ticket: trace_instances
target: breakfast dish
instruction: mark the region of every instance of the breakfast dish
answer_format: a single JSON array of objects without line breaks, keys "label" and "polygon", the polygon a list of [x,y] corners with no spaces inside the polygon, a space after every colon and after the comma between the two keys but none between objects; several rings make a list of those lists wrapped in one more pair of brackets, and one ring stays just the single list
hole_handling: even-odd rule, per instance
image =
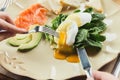
[{"label": "breakfast dish", "polygon": [[[47,27],[57,32],[58,33],[58,37],[49,35],[49,34],[44,33],[40,32],[35,32],[29,34],[31,35],[21,34],[17,35],[14,37],[9,38],[8,41],[9,44],[15,47],[18,47],[18,51],[25,52],[30,50],[36,47],[40,42],[41,37],[50,42],[50,45],[53,46],[54,53],[54,57],[57,59],[61,59],[62,60],[66,59],[69,62],[79,62],[79,61],[77,53],[76,48],[81,48],[94,47],[92,48],[101,50],[102,46],[102,42],[105,41],[106,37],[100,34],[103,33],[106,29],[106,23],[103,22],[104,18],[105,20],[105,16],[103,13],[97,12],[99,11],[92,6],[86,7],[86,4],[82,3],[84,6],[82,10],[81,7],[76,9],[74,12],[72,10],[71,13],[66,13],[71,9],[64,10],[66,11],[65,13],[61,13],[56,16],[54,16],[56,17],[48,22],[51,22],[51,25],[45,23],[49,17],[48,18],[47,13],[48,11],[50,13],[49,9],[47,12],[47,9],[39,4],[35,4],[25,10],[19,14],[18,18],[15,21],[15,25],[18,27],[23,28],[28,30],[28,33],[32,28],[30,27],[35,27],[32,29],[37,29],[37,27],[39,28],[40,26],[45,27]],[[67,3],[71,3],[69,1],[65,1],[61,3],[61,5]],[[73,5],[68,5],[66,4],[65,8],[66,7],[73,7]],[[73,1],[73,3],[77,3],[79,2]],[[64,6],[65,5],[61,6],[64,7]],[[98,3],[100,3],[99,1]],[[24,37],[21,37],[22,36]],[[55,46],[57,47],[54,47]]]},{"label": "breakfast dish", "polygon": [[[41,5],[46,0],[37,0],[32,3],[32,1],[33,0],[29,1],[28,0],[24,1],[21,0],[17,2],[23,5],[24,9],[25,10],[21,10],[18,6],[14,7],[15,6],[14,4],[10,6],[6,12],[9,12],[11,16],[15,19],[17,18],[16,23],[18,25],[22,24],[24,26],[17,26],[23,28],[24,28],[28,30],[32,29],[37,26],[40,26],[49,27],[59,33],[59,38],[46,34],[38,32],[37,33],[23,34],[18,34],[14,37],[9,38],[1,42],[0,43],[0,57],[1,65],[8,70],[13,73],[33,78],[34,79],[65,79],[70,78],[75,76],[84,75],[84,71],[83,71],[79,60],[75,50],[74,51],[74,47],[82,47],[86,48],[90,60],[92,65],[93,69],[98,69],[109,62],[116,58],[119,52],[120,48],[118,44],[120,40],[119,39],[119,29],[118,31],[119,25],[118,16],[120,15],[119,11],[113,15],[112,16],[107,12],[110,12],[110,7],[106,1],[98,1],[100,5],[99,6],[100,11],[93,6],[84,6],[88,3],[83,4],[82,0],[78,1],[82,4],[78,6],[76,2],[76,6],[70,4],[68,0],[54,0],[55,2],[53,3],[49,2],[49,5]],[[26,15],[28,13],[32,14],[29,16],[28,14],[28,18],[35,17],[40,15],[43,14],[39,19],[31,19],[32,21],[31,20],[26,18]],[[111,0],[109,2],[110,4],[114,4],[114,5],[112,6],[117,7],[115,11],[119,10],[119,8],[116,3],[115,5]],[[22,22],[29,21],[29,26],[27,26],[21,23],[19,24],[20,20]],[[93,43],[90,42],[90,36],[92,35],[96,41],[92,41]],[[30,8],[31,5],[37,5],[37,9],[35,8]],[[86,25],[90,27],[91,23],[92,21],[92,28],[88,29],[88,27],[85,27]],[[14,9],[16,9],[15,13],[10,12],[10,11]],[[50,5],[55,4],[59,7],[55,7]],[[20,17],[20,13],[25,16],[24,17]],[[30,9],[34,10],[36,10],[32,13]],[[39,23],[40,19],[44,21]],[[42,11],[41,12],[37,11],[38,9]],[[89,38],[88,35],[86,38],[86,34],[89,34]],[[85,47],[91,46],[93,46],[89,48]],[[61,53],[59,52],[65,52],[65,54]],[[27,11],[24,14],[23,11]],[[56,28],[56,25],[60,27]],[[98,29],[99,25],[101,27]],[[34,12],[35,12],[36,15],[34,15]],[[24,3],[28,3],[27,5]],[[78,36],[78,32],[80,36]],[[91,48],[93,47],[97,47],[95,48]],[[85,43],[87,42],[88,44]]]}]

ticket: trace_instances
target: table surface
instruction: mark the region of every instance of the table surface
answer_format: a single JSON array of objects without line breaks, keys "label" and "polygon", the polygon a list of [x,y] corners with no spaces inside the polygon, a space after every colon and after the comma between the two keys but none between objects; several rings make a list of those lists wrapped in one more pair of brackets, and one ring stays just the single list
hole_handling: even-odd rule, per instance
[{"label": "table surface", "polygon": [[[32,79],[25,77],[14,74],[6,70],[1,66],[0,67],[0,80],[32,80]],[[116,62],[116,59],[111,62],[107,64],[98,70],[103,71],[110,73],[111,73],[113,69]],[[12,35],[8,32],[2,32],[4,33],[0,33],[0,41],[1,41],[11,36]],[[85,76],[81,78],[83,79],[81,80],[85,80],[86,77]],[[80,80],[81,77],[78,77],[77,76],[77,80],[79,78],[79,80]],[[120,75],[119,78],[120,80]],[[76,79],[75,77],[74,79]],[[72,79],[73,79],[73,78],[72,77]]]}]

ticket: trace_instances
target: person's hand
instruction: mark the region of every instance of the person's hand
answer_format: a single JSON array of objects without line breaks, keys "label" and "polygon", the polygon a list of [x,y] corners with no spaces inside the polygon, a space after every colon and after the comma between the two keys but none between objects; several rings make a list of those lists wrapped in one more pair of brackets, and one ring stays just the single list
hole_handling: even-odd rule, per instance
[{"label": "person's hand", "polygon": [[87,80],[119,80],[111,74],[105,72],[97,71],[93,71],[93,75],[94,79],[92,78],[87,78]]},{"label": "person's hand", "polygon": [[0,41],[12,36],[13,36],[17,33],[25,33],[26,31],[26,30],[19,28],[15,26],[13,21],[9,16],[9,15],[4,12],[0,12],[0,31],[2,29],[7,31],[3,32],[0,32]]},{"label": "person's hand", "polygon": [[16,33],[22,33],[26,32],[26,30],[19,28],[17,28],[14,24],[13,20],[4,12],[0,12],[0,29],[3,29],[9,31],[7,32]]}]

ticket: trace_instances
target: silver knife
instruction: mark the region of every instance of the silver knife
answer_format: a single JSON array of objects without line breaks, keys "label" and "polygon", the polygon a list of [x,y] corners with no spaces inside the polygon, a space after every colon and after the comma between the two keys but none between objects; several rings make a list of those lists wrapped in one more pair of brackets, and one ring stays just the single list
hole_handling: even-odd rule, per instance
[{"label": "silver knife", "polygon": [[78,55],[79,58],[82,65],[82,68],[85,70],[87,77],[93,77],[92,74],[91,65],[88,58],[87,53],[85,49],[86,48],[76,48]]}]

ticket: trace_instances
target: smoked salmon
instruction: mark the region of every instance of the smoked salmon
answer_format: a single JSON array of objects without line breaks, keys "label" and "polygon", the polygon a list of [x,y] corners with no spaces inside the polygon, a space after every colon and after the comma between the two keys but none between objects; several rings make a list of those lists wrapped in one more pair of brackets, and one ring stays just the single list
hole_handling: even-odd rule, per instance
[{"label": "smoked salmon", "polygon": [[42,6],[41,5],[37,3],[38,4],[35,4],[31,6],[27,9],[20,13],[18,17],[17,17],[15,21],[15,25],[20,28],[23,28],[27,30],[29,29],[29,26],[35,24],[44,25],[47,20],[47,15],[46,17],[47,11],[47,9]]}]

